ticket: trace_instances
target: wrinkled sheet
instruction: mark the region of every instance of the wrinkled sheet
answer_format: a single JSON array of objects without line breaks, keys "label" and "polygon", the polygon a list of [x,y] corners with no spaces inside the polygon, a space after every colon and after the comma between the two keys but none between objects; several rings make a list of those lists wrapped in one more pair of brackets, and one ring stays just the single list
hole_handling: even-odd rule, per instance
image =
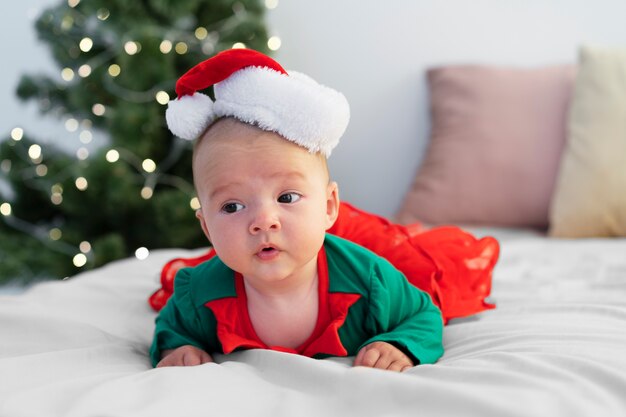
[{"label": "wrinkled sheet", "polygon": [[272,351],[253,350],[217,357],[218,362],[197,367],[152,369],[147,355],[155,315],[145,300],[159,286],[158,277],[162,265],[173,257],[197,255],[203,251],[167,250],[153,252],[146,261],[131,259],[116,262],[65,281],[38,284],[22,295],[0,295],[0,417],[39,416],[232,416],[384,416],[567,416],[626,416],[626,239],[555,240],[527,232],[507,231],[501,234],[501,258],[495,270],[492,297],[498,308],[467,318],[454,320],[444,329],[445,356],[436,364],[416,367],[402,374],[350,366],[351,358],[318,360]]}]

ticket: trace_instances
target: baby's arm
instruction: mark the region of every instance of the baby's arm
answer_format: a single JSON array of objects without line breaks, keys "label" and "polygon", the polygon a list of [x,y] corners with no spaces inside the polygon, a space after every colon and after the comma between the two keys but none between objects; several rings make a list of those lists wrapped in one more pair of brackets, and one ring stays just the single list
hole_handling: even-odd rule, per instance
[{"label": "baby's arm", "polygon": [[386,261],[378,263],[373,269],[370,283],[369,312],[364,324],[372,336],[360,347],[355,360],[355,365],[369,366],[386,369],[400,370],[422,363],[435,363],[443,353],[442,335],[443,323],[440,311],[432,302],[429,295],[411,285],[401,273]]},{"label": "baby's arm", "polygon": [[213,362],[212,357],[205,351],[191,345],[185,345],[174,349],[164,350],[161,355],[161,359],[156,367],[179,366],[191,366],[200,365],[206,363]]},{"label": "baby's arm", "polygon": [[204,363],[212,360],[209,355],[210,349],[214,345],[212,338],[216,338],[214,321],[209,320],[209,317],[200,316],[199,311],[192,299],[189,269],[181,269],[176,276],[174,293],[157,317],[153,342],[150,350],[150,354],[153,366],[181,366]]},{"label": "baby's arm", "polygon": [[364,346],[358,353],[354,362],[354,366],[362,366],[401,372],[411,368],[415,365],[412,360],[404,353],[390,343],[378,341]]}]

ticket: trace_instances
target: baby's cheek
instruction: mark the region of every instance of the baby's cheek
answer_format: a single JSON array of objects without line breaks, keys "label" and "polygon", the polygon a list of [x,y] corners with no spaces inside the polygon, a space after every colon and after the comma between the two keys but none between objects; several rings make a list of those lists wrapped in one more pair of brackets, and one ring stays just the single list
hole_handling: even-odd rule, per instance
[{"label": "baby's cheek", "polygon": [[233,232],[227,229],[223,230],[219,226],[210,231],[212,240],[211,243],[217,254],[225,263],[232,262],[231,260],[237,259],[237,257],[241,255],[242,250],[241,245],[233,235]]}]

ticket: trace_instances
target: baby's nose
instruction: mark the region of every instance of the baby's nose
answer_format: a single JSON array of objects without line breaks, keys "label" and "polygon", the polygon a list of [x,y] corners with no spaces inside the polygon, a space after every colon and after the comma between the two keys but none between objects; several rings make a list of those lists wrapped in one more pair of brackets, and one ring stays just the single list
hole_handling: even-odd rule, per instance
[{"label": "baby's nose", "polygon": [[280,230],[281,225],[276,212],[269,208],[264,208],[259,210],[250,225],[250,232],[254,234],[256,233],[269,231],[274,230]]}]

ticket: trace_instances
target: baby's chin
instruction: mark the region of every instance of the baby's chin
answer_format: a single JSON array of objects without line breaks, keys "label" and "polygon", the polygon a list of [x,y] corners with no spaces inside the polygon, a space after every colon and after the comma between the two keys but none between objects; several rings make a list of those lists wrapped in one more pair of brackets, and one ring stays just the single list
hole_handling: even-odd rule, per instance
[{"label": "baby's chin", "polygon": [[266,261],[254,262],[250,270],[242,273],[245,279],[252,283],[279,284],[286,284],[290,282],[307,282],[313,279],[317,276],[317,258],[300,264],[295,264],[288,262],[281,262],[281,260],[287,256],[283,253],[278,253],[271,262]]}]

